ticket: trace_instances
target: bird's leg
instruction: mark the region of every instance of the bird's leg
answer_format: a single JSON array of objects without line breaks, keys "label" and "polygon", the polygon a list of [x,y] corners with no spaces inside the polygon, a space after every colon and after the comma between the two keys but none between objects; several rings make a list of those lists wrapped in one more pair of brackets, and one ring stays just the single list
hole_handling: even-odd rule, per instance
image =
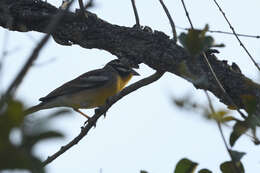
[{"label": "bird's leg", "polygon": [[[73,108],[73,110],[79,113],[88,119],[86,120],[88,121],[85,121],[84,125],[86,125],[89,121],[91,118],[92,117],[90,117],[84,113],[79,110],[80,109]],[[94,127],[96,127],[96,123],[94,123]]]},{"label": "bird's leg", "polygon": [[101,111],[101,107],[99,107],[94,110],[95,112],[95,114],[99,114]]},{"label": "bird's leg", "polygon": [[[104,106],[101,106],[95,109],[95,114],[100,114],[104,108]],[[106,112],[102,113],[104,114],[104,117],[106,117]]]},{"label": "bird's leg", "polygon": [[[112,97],[108,97],[106,100],[104,105],[102,105],[95,109],[95,114],[98,114],[102,112],[110,102],[111,98]],[[103,116],[104,114],[104,118],[106,118],[106,115],[107,111],[104,111]]]},{"label": "bird's leg", "polygon": [[[105,105],[102,106],[98,109],[103,109],[108,105],[109,105],[113,96],[111,96],[107,98],[106,101]],[[107,109],[104,113],[104,119],[106,117]]]},{"label": "bird's leg", "polygon": [[84,113],[79,110],[80,109],[73,108],[73,110],[79,113],[85,117],[89,120],[91,117],[90,117]]}]

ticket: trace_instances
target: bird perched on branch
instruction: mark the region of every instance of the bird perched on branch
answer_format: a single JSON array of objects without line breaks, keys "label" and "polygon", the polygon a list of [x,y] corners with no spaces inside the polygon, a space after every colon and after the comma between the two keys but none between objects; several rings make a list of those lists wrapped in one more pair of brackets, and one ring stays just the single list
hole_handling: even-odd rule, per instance
[{"label": "bird perched on branch", "polygon": [[108,98],[114,95],[122,90],[132,77],[134,75],[140,75],[126,64],[119,60],[113,60],[108,63],[101,69],[90,71],[64,84],[50,93],[46,96],[39,99],[41,103],[26,110],[24,115],[27,115],[40,110],[52,108],[57,107],[70,107],[87,118],[89,119],[90,117],[79,110],[80,109],[86,109],[93,108],[101,106],[105,104]]}]

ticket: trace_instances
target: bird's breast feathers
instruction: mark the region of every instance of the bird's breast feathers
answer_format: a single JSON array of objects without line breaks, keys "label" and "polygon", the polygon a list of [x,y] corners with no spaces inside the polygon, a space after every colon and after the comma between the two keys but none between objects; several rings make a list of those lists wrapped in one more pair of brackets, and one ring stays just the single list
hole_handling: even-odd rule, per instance
[{"label": "bird's breast feathers", "polygon": [[117,87],[118,91],[116,92],[120,92],[130,80],[132,78],[132,74],[127,75],[129,76],[124,77],[120,77],[118,76],[117,78],[118,82],[117,83]]}]

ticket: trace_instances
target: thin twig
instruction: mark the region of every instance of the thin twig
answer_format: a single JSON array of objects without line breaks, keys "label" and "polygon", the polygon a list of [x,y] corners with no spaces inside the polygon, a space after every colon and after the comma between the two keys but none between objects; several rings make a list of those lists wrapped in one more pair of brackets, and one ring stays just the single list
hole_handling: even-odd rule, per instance
[{"label": "thin twig", "polygon": [[38,56],[40,51],[46,43],[50,36],[50,34],[47,34],[39,43],[34,50],[24,66],[16,77],[15,79],[9,87],[6,93],[6,95],[10,95],[10,94],[15,92],[15,91],[18,87],[24,78],[26,74],[32,65],[35,60],[36,60]]},{"label": "thin twig", "polygon": [[[224,34],[229,35],[235,35],[231,32],[224,31],[218,30],[207,30],[207,32],[214,33]],[[242,37],[246,37],[259,39],[260,37],[260,35],[256,35],[242,34],[237,33],[237,36]],[[179,29],[188,31],[190,29],[188,28],[181,27],[176,25],[176,28]]]},{"label": "thin twig", "polygon": [[78,0],[79,6],[82,14],[84,17],[85,9],[85,8],[82,0]]},{"label": "thin twig", "polygon": [[[216,30],[208,30],[207,32],[213,33],[217,33],[230,35],[234,35],[234,33],[224,31]],[[241,34],[237,33],[237,36],[242,37],[246,37],[259,39],[260,37],[259,35],[253,35],[245,34]]]},{"label": "thin twig", "polygon": [[163,1],[164,0],[159,0],[159,1],[163,8],[169,20],[172,30],[173,34],[173,38],[175,42],[176,44],[177,42],[177,35],[175,25],[173,20],[166,6]]},{"label": "thin twig", "polygon": [[239,109],[237,105],[235,104],[233,100],[226,91],[221,83],[217,77],[216,74],[213,69],[208,59],[206,54],[205,53],[204,51],[202,54],[210,70],[210,71],[214,78],[217,84],[225,96],[232,105],[233,106],[234,106],[239,114],[245,119],[246,117]]},{"label": "thin twig", "polygon": [[2,53],[0,61],[2,61],[6,56],[8,52],[7,49],[8,42],[9,36],[9,32],[7,31],[5,31],[3,39],[3,42]]},{"label": "thin twig", "polygon": [[[217,119],[216,122],[218,126],[219,131],[221,135],[221,137],[224,143],[226,149],[229,154],[229,155],[231,159],[231,161],[235,169],[235,170],[232,171],[239,173],[241,172],[237,166],[235,162],[235,159],[232,154],[230,149],[224,136],[223,130],[219,121]],[[208,93],[206,93],[208,92],[204,90],[205,94],[206,94],[210,109],[213,114],[216,115],[216,113],[211,100]]]},{"label": "thin twig", "polygon": [[137,9],[135,4],[135,0],[131,0],[132,5],[134,12],[136,24],[140,29],[140,23]]},{"label": "thin twig", "polygon": [[214,2],[217,6],[220,11],[228,24],[234,35],[238,41],[240,45],[241,47],[242,45],[242,47],[248,55],[251,60],[259,71],[260,71],[260,68],[252,56],[247,49],[238,36],[234,28],[231,24],[227,17],[226,16],[224,12],[216,0],[213,0]]},{"label": "thin twig", "polygon": [[125,96],[138,89],[145,86],[150,84],[158,80],[164,73],[165,72],[157,72],[152,75],[146,78],[140,80],[123,89],[121,92],[109,99],[108,103],[99,109],[99,111],[96,111],[94,115],[89,119],[85,127],[82,127],[80,134],[76,137],[70,142],[66,145],[60,148],[60,150],[55,153],[51,156],[49,156],[46,160],[42,162],[42,165],[43,167],[50,163],[54,160],[73,146],[77,144],[84,136],[86,136],[90,129],[95,126],[97,121],[112,105]]},{"label": "thin twig", "polygon": [[[9,97],[13,95],[18,87],[21,83],[27,73],[35,60],[37,59],[39,54],[41,50],[47,42],[51,34],[55,29],[60,20],[64,14],[64,11],[59,11],[58,13],[53,19],[47,27],[46,30],[46,34],[34,49],[30,56],[23,67],[8,88],[3,98],[4,99],[1,99],[0,107]],[[69,8],[72,3],[69,3],[71,4],[67,6],[67,10]]]},{"label": "thin twig", "polygon": [[185,4],[184,0],[181,0],[183,7],[185,11],[186,16],[189,22],[192,29],[194,28],[191,20],[187,9]]},{"label": "thin twig", "polygon": [[[9,32],[7,31],[5,31],[3,41],[2,54],[0,60],[0,83],[3,83],[1,82],[2,80],[2,76],[3,76],[2,72],[3,72],[2,70],[5,59],[5,57],[6,57],[8,53],[7,48],[9,36]],[[0,85],[0,89],[1,91],[1,87]]]},{"label": "thin twig", "polygon": [[94,0],[90,0],[86,3],[85,8],[86,9],[90,8],[94,6]]}]

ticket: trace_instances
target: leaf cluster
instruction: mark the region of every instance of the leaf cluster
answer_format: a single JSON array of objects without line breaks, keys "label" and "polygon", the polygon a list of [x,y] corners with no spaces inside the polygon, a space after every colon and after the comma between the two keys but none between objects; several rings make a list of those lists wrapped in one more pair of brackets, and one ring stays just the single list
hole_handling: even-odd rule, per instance
[{"label": "leaf cluster", "polygon": [[33,151],[34,147],[43,140],[60,138],[64,136],[61,132],[55,131],[50,129],[49,126],[51,119],[60,115],[62,115],[67,112],[63,111],[56,112],[44,118],[39,119],[35,120],[29,118],[24,118],[24,114],[25,108],[22,101],[17,100],[13,99],[9,99],[5,104],[1,106],[0,113],[0,128],[1,126],[0,135],[0,172],[3,170],[28,170],[32,172],[43,173],[46,171],[42,168],[40,159]]},{"label": "leaf cluster", "polygon": [[195,57],[204,51],[206,51],[213,47],[224,47],[224,44],[214,44],[214,38],[210,36],[207,36],[206,34],[209,29],[209,27],[207,24],[202,30],[198,29],[189,29],[187,33],[183,32],[179,35],[179,40],[180,42],[183,46],[191,55]]},{"label": "leaf cluster", "polygon": [[[174,171],[174,173],[195,173],[196,170],[198,165],[200,165],[196,162],[192,161],[191,160],[187,158],[182,158],[176,165]],[[220,164],[220,169],[222,173],[238,173],[236,169],[237,168],[234,168],[232,161],[227,161]],[[238,169],[239,169],[240,173],[245,173],[244,168],[240,160],[242,157],[241,153],[234,152],[234,155],[236,155],[236,160],[237,158],[236,165]],[[199,170],[198,169],[197,173],[214,173],[208,169],[204,168]],[[141,170],[140,173],[148,173],[147,171]]]}]

